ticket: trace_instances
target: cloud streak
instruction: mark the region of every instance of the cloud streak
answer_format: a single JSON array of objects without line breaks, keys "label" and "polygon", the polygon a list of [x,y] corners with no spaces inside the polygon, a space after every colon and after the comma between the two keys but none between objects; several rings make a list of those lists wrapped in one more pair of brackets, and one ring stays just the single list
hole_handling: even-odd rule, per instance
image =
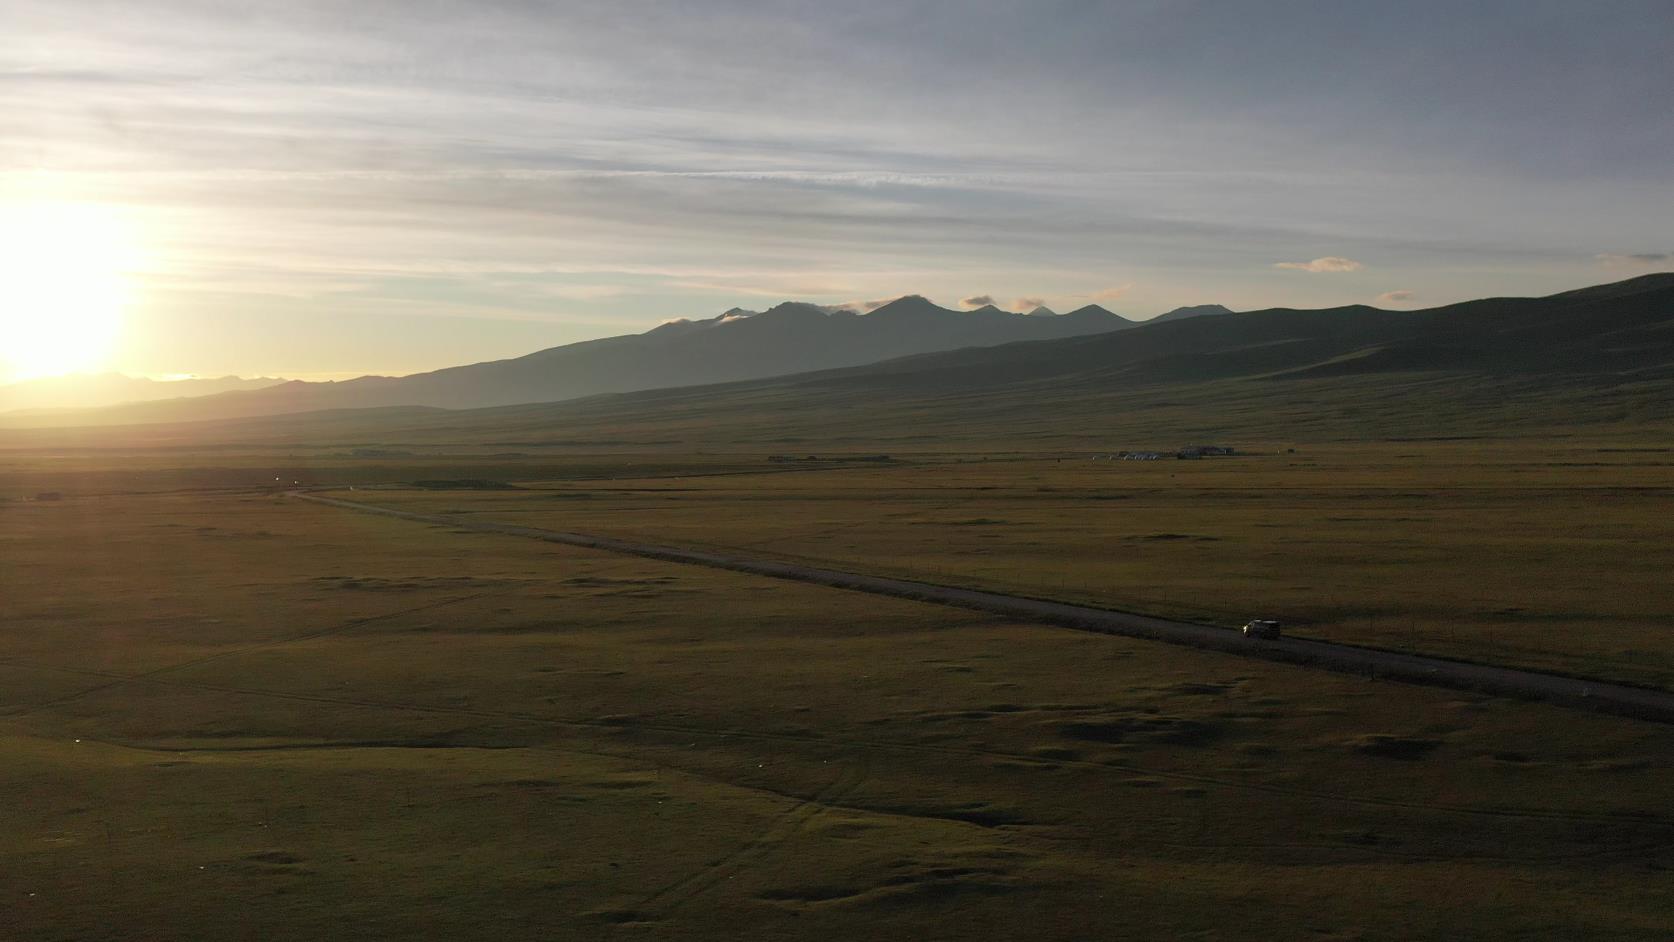
[{"label": "cloud streak", "polygon": [[995,299],[989,294],[971,296],[964,298],[960,301],[961,306],[970,309],[980,308],[986,306],[991,306],[995,304]]},{"label": "cloud streak", "polygon": [[1273,267],[1278,269],[1303,271],[1313,273],[1339,273],[1357,271],[1364,267],[1363,263],[1348,258],[1337,256],[1326,256],[1303,262],[1277,262]]},{"label": "cloud streak", "polygon": [[845,310],[861,314],[866,314],[894,301],[898,300],[900,296],[887,298],[882,298],[870,300],[846,302],[832,306],[834,310]]},{"label": "cloud streak", "polygon": [[1658,267],[1674,263],[1674,253],[1639,253],[1627,254],[1601,253],[1594,257],[1600,264],[1609,268]]}]

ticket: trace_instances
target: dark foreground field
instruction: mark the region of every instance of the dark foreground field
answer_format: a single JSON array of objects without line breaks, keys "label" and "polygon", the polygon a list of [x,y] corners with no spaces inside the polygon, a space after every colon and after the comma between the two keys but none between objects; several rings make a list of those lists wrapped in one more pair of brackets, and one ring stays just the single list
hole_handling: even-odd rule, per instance
[{"label": "dark foreground field", "polygon": [[[112,493],[92,487],[0,509],[0,780],[1,934],[27,939],[442,938],[1355,938],[1667,938],[1674,925],[1674,727],[1351,678],[1142,642],[1014,623],[906,602],[378,518],[251,492]],[[580,529],[657,532],[670,541],[753,544],[995,580],[1034,544],[1060,540],[1062,558],[1137,559],[1135,576],[1199,565],[1193,583],[1112,600],[1232,612],[1213,586],[1254,584],[1264,564],[1224,549],[1263,530],[1205,478],[1189,491],[1218,512],[1176,522],[1159,506],[1176,466],[1056,472],[1037,463],[1005,493],[984,492],[1003,463],[952,462],[909,468],[694,477],[560,483],[507,492],[388,491],[378,498],[533,518],[531,499]],[[1319,561],[1396,538],[1373,517],[1421,516],[1436,553],[1476,559],[1497,531],[1507,549],[1475,582],[1495,593],[1521,561],[1536,575],[1561,557],[1602,573],[1625,540],[1656,554],[1641,503],[1662,471],[1622,462],[1608,498],[1588,503],[1586,470],[1530,472],[1535,492],[1619,510],[1550,552],[1485,524],[1496,509],[1528,526],[1542,506],[1416,480],[1394,495],[1339,468],[1346,491],[1254,506],[1343,520],[1294,546],[1269,538],[1266,553],[1307,551]],[[1666,600],[1645,589],[1634,602],[1595,592],[1606,618],[1572,611],[1573,625],[1634,626],[1634,644],[1661,651]],[[1082,501],[1081,543],[1053,488],[1130,490],[1121,501]],[[1344,565],[1267,584],[1333,586],[1345,606],[1359,595]],[[990,570],[974,549],[1011,526],[1037,535],[1007,542]],[[1563,607],[1565,580],[1529,578],[1547,587],[1523,608]],[[1419,577],[1444,599],[1467,597],[1468,578]],[[1110,573],[1070,569],[1059,589],[1071,593]],[[1582,667],[1627,662],[1537,647]],[[895,494],[954,483],[933,505]],[[1102,509],[1126,501],[1136,516],[1121,524]],[[1399,512],[1363,501],[1414,501]]]}]

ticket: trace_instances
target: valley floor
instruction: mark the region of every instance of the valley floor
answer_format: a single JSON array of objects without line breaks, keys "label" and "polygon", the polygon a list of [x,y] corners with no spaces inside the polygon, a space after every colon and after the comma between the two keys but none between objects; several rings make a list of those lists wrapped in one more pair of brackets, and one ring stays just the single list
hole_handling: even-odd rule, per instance
[{"label": "valley floor", "polygon": [[[0,801],[14,812],[0,831],[0,883],[9,934],[21,938],[1000,938],[1666,938],[1674,925],[1672,727],[1428,689],[1372,682],[1138,641],[1016,623],[903,601],[367,516],[255,492],[98,493],[71,488],[64,499],[0,507]],[[1218,495],[1211,475],[1261,474],[1259,461],[1136,466],[955,460],[789,474],[565,480],[508,491],[383,491],[377,499],[690,541],[741,544],[906,570],[1052,582],[1031,544],[1091,531],[1057,554],[1189,575],[1150,600],[1185,610],[1235,611],[1224,590],[1257,584],[1259,567],[1225,545],[1303,515],[1350,518],[1330,533],[1381,532],[1374,517],[1422,515],[1437,554],[1488,539],[1478,517],[1444,526],[1450,511],[1495,501],[1458,480],[1428,506],[1417,495],[1443,486],[1414,472],[1402,491],[1347,473],[1342,456],[1303,456],[1328,468],[1287,498],[1260,476]],[[1566,549],[1633,540],[1661,469],[1622,462],[1589,526]],[[1652,651],[1668,605],[1643,587],[1634,599],[1597,598]],[[1116,600],[1116,570],[1068,565],[1056,588]],[[1530,487],[1584,504],[1588,470],[1528,471]],[[1163,505],[1169,475],[1200,475],[1189,492],[1205,506],[1188,520]],[[1538,548],[1526,545],[1473,580],[1491,592]],[[1440,602],[1465,596],[1471,578],[1443,579],[1417,576]],[[1568,582],[1549,577],[1523,608],[1561,607]],[[1254,545],[1329,560],[1316,539]],[[1353,572],[1347,564],[1294,578],[1318,586]],[[1577,580],[1607,570],[1581,558]],[[1315,619],[1322,634],[1358,623]]]},{"label": "valley floor", "polygon": [[798,473],[735,474],[614,471],[607,479],[532,481],[506,491],[380,490],[358,498],[393,507],[638,540],[709,548],[1234,626],[1256,616],[1280,618],[1299,636],[1674,690],[1674,471],[1674,450],[1591,444],[1504,442],[1254,447],[1245,457],[1137,462],[1018,455],[910,456],[877,465],[788,462]]}]

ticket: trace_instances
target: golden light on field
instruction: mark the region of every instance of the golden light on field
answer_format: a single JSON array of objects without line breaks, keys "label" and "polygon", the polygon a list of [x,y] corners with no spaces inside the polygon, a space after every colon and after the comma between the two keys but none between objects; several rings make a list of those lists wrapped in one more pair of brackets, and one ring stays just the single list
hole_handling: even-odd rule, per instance
[{"label": "golden light on field", "polygon": [[96,370],[107,366],[121,331],[124,309],[128,301],[127,274],[134,265],[134,239],[118,213],[107,206],[67,202],[26,202],[0,206],[0,382]]}]

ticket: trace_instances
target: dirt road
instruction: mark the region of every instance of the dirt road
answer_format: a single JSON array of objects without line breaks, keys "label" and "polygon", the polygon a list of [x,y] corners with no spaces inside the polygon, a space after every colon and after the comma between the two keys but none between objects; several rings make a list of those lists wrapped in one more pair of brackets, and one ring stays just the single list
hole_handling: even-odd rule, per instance
[{"label": "dirt road", "polygon": [[1466,663],[1296,638],[1250,641],[1234,630],[1050,601],[696,550],[442,515],[416,513],[302,492],[291,492],[291,497],[346,509],[474,531],[523,537],[685,564],[699,565],[963,608],[1075,629],[1148,639],[1368,677],[1451,688],[1538,701],[1674,724],[1674,693],[1625,686],[1528,671]]}]

